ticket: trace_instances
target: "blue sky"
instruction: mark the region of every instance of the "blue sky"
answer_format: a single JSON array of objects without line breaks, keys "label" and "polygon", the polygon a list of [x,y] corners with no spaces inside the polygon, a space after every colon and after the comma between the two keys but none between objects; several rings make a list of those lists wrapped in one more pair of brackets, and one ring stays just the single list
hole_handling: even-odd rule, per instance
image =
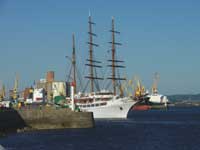
[{"label": "blue sky", "polygon": [[112,0],[86,0],[82,1],[74,0],[45,1],[37,0],[32,1],[24,0],[12,1],[14,0],[0,0],[0,69],[0,82],[11,88],[13,85],[15,73],[19,74],[21,88],[32,85],[33,81],[44,77],[47,70],[55,70],[57,80],[65,80],[70,61],[65,60],[65,56],[71,54],[71,37],[74,32],[76,36],[76,47],[79,60],[79,65],[81,72],[85,69],[83,65],[88,53],[88,47],[86,44],[88,37],[87,33],[88,29],[88,12],[90,11],[95,22],[94,32],[99,36],[93,40],[101,46],[95,49],[96,57],[103,61],[108,56],[107,51],[109,48],[109,42],[111,38],[109,31],[111,24],[111,17],[114,16],[117,29],[122,33],[115,38],[123,44],[117,51],[120,58],[126,60],[126,69],[122,72],[130,78],[135,75],[139,76],[143,83],[147,88],[151,87],[153,75],[156,71],[160,74],[159,87],[159,91],[164,94],[191,93],[200,93],[200,71],[199,67],[200,63],[200,45],[200,1],[196,0],[127,0],[120,1]]}]

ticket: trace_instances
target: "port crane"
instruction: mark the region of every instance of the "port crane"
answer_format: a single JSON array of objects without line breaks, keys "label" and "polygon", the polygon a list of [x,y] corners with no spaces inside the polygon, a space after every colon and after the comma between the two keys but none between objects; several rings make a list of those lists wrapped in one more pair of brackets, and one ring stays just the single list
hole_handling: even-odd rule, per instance
[{"label": "port crane", "polygon": [[152,89],[152,94],[157,94],[158,93],[158,89],[157,89],[159,78],[159,74],[156,72],[154,75]]},{"label": "port crane", "polygon": [[14,85],[13,92],[12,96],[13,100],[17,100],[18,98],[18,85],[19,79],[17,75],[16,74]]},{"label": "port crane", "polygon": [[125,95],[126,93],[129,97],[133,97],[133,95],[132,91],[134,91],[134,87],[133,80],[131,79],[128,80],[127,77],[125,77],[127,80],[124,81],[122,85],[122,89],[124,93],[125,91]]},{"label": "port crane", "polygon": [[134,92],[135,90],[135,97],[139,97],[145,95],[146,93],[146,91],[144,85],[143,86],[139,78],[138,77],[134,77],[136,84],[137,82]]},{"label": "port crane", "polygon": [[4,100],[6,95],[5,86],[6,85],[2,85],[2,89],[0,91],[0,101]]}]

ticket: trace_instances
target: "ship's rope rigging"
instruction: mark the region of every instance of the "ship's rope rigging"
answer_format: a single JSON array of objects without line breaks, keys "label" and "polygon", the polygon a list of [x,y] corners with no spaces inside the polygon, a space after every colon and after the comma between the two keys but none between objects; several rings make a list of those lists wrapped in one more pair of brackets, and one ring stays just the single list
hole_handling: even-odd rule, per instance
[{"label": "ship's rope rigging", "polygon": [[[85,60],[87,60],[87,64],[84,65],[87,65],[83,68],[87,68],[85,67],[88,66],[90,67],[88,69],[83,69],[83,74],[88,70],[89,73],[87,77],[86,75],[85,78],[88,78],[87,83],[86,82],[84,89],[81,85],[81,88],[84,92],[87,88],[90,80],[91,91],[90,89],[91,92],[95,92],[96,90],[100,91],[101,88],[99,87],[106,87],[107,90],[109,87],[109,86],[113,85],[113,92],[115,96],[116,94],[116,90],[120,90],[121,92],[121,80],[126,80],[125,78],[121,78],[119,68],[126,68],[121,63],[125,62],[118,59],[116,48],[116,45],[121,45],[121,43],[115,42],[115,34],[119,34],[121,32],[116,31],[114,28],[114,18],[112,18],[112,28],[110,31],[112,34],[112,41],[108,43],[112,44],[111,45],[111,50],[107,51],[106,55],[106,59],[110,53],[111,51],[112,53],[112,58],[107,60],[111,63],[105,67],[107,69],[103,70],[100,70],[101,74],[102,74],[103,78],[98,77],[97,75],[99,71],[95,68],[102,68],[102,63],[96,60],[93,51],[93,46],[98,47],[98,45],[94,43],[93,42],[93,36],[95,36],[97,35],[92,32],[92,25],[94,24],[91,20],[91,16],[89,16],[89,33],[88,31],[89,37],[89,42],[87,42],[89,46],[89,58]],[[81,84],[82,78],[78,69],[76,68],[77,77],[79,78],[79,81]],[[107,76],[109,77],[105,79],[105,74],[106,76],[108,71],[108,67],[111,67],[111,76]],[[71,75],[73,66],[71,66],[69,72]],[[69,76],[67,76],[67,81],[69,81],[71,77]],[[103,79],[105,80],[103,82],[99,82],[98,80],[102,80]],[[111,80],[113,82],[110,84]],[[106,84],[107,82],[107,86]]]},{"label": "ship's rope rigging", "polygon": [[[102,85],[103,89],[107,89],[105,90],[109,89],[110,84],[111,86],[111,81],[104,77],[108,76],[108,74],[110,70],[109,70],[107,66],[106,68],[107,63],[108,62],[104,63],[103,64],[104,69],[105,67],[104,73],[101,69],[102,73],[102,77],[106,80],[104,80]],[[110,56],[110,52],[109,49],[105,55],[106,60],[108,60],[110,58],[109,54]]]},{"label": "ship's rope rigging", "polygon": [[[80,88],[77,90],[82,91],[84,89],[82,81],[82,78],[79,70],[77,66],[75,68],[77,77],[78,79],[78,86],[76,87]],[[69,72],[66,77],[66,81],[68,82],[72,81],[73,77],[72,76],[72,70],[73,66],[71,65],[70,64],[70,68]]]},{"label": "ship's rope rigging", "polygon": [[[100,92],[100,86],[98,80],[94,80],[95,86],[98,92],[99,90]],[[94,71],[95,71],[95,75],[97,78],[97,72],[96,67]]]},{"label": "ship's rope rigging", "polygon": [[[100,85],[98,79],[93,79],[94,81],[95,89],[98,91],[100,91],[101,87],[100,89]],[[94,69],[94,78],[98,78],[97,74],[98,76],[98,73],[96,67],[92,68]],[[83,89],[87,89],[88,88],[88,84],[85,85],[87,86]],[[92,65],[96,65],[95,62],[92,62]],[[93,57],[95,61],[96,59],[93,53]],[[101,69],[100,69],[101,71],[103,70]]]},{"label": "ship's rope rigging", "polygon": [[72,79],[71,75],[72,71],[72,65],[70,65],[69,75],[68,73],[66,76],[66,81],[69,82],[70,82],[71,78]]},{"label": "ship's rope rigging", "polygon": [[84,94],[88,86],[89,82],[89,80],[87,80],[87,82],[85,86],[82,91]]}]

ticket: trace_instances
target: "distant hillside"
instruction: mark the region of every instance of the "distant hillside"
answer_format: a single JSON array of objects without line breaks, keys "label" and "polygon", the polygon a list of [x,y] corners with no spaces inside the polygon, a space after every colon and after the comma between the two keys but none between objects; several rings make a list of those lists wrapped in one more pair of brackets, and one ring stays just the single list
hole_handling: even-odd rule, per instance
[{"label": "distant hillside", "polygon": [[178,95],[171,95],[167,96],[170,101],[200,101],[200,94],[194,94],[196,95],[188,94],[180,94]]}]

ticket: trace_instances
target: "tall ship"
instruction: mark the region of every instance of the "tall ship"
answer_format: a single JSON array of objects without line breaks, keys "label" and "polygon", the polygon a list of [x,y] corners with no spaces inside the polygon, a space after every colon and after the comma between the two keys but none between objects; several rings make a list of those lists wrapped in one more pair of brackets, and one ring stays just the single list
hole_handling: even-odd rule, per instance
[{"label": "tall ship", "polygon": [[[112,91],[99,89],[101,88],[98,87],[95,91],[95,86],[96,86],[99,80],[104,80],[104,78],[99,77],[98,78],[96,69],[98,68],[102,68],[101,63],[101,62],[94,59],[94,50],[93,48],[99,46],[93,42],[93,37],[97,35],[96,34],[92,32],[92,26],[96,23],[92,22],[91,16],[89,14],[89,33],[88,31],[89,37],[89,43],[88,41],[89,49],[89,58],[85,61],[87,61],[86,67],[87,65],[89,68],[89,75],[84,77],[88,79],[90,86],[90,90],[87,94],[87,92],[77,92],[76,86],[74,90],[75,92],[74,100],[75,98],[75,105],[82,111],[84,111],[93,112],[94,118],[127,118],[129,111],[135,104],[139,102],[138,98],[137,100],[136,100],[131,97],[125,96],[123,94],[123,90],[122,92],[120,81],[122,80],[126,80],[125,78],[121,78],[117,73],[117,69],[119,68],[123,68],[126,66],[119,64],[125,62],[117,59],[116,58],[116,45],[122,45],[119,43],[115,42],[115,34],[119,34],[121,32],[116,31],[114,25],[114,18],[112,18],[112,28],[110,31],[112,34],[112,41],[108,43],[110,43],[112,47],[111,50],[111,58],[112,59],[108,60],[109,64],[108,67],[110,67],[112,72],[110,77],[106,78],[112,81]],[[76,65],[75,44],[75,40],[73,35],[73,46],[72,59],[73,75],[73,81],[74,85],[77,85],[76,76]],[[118,91],[120,91],[119,93],[118,95]]]}]

